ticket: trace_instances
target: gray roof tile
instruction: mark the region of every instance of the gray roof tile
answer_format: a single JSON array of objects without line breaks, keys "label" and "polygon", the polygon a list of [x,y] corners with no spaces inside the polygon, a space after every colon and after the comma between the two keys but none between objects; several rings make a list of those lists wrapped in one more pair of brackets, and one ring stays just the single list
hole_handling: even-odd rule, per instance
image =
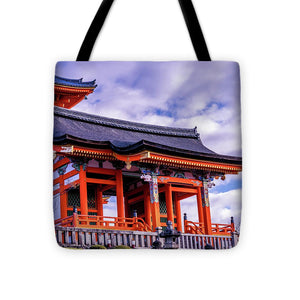
[{"label": "gray roof tile", "polygon": [[146,148],[159,149],[177,154],[183,154],[193,156],[205,156],[220,159],[230,159],[241,161],[240,158],[219,155],[209,149],[203,145],[195,128],[191,129],[167,127],[138,123],[98,116],[58,107],[54,107],[54,142],[61,143],[65,142],[70,139],[80,141],[85,144],[100,145],[106,145],[118,153],[132,152]]}]

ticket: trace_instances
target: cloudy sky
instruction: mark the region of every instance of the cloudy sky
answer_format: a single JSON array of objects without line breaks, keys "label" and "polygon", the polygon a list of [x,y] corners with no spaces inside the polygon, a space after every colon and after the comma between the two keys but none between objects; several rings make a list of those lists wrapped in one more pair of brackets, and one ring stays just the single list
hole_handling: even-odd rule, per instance
[{"label": "cloudy sky", "polygon": [[[208,148],[220,154],[241,156],[240,117],[240,93],[239,70],[238,64],[230,62],[203,62],[192,61],[188,62],[59,62],[56,67],[56,75],[68,78],[76,79],[83,78],[83,82],[96,79],[97,87],[93,94],[72,109],[114,118],[151,124],[187,128],[192,128],[196,126],[202,141]],[[216,223],[229,223],[232,215],[239,223],[241,206],[241,174],[227,176],[225,181],[215,180],[215,187],[210,189],[210,197],[212,216],[212,221]],[[188,213],[188,219],[198,221],[195,196],[182,201],[182,212]],[[111,199],[110,204],[106,206],[107,213],[115,214],[115,199]]]}]

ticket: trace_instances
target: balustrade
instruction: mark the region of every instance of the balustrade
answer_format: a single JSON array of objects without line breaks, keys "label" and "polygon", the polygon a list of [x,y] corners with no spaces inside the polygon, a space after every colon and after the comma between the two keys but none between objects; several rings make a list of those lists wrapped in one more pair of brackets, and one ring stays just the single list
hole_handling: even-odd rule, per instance
[{"label": "balustrade", "polygon": [[[94,245],[102,245],[106,247],[127,246],[134,248],[151,249],[154,242],[159,240],[163,243],[163,239],[159,237],[159,232],[134,231],[124,230],[113,230],[89,228],[71,227],[56,226],[55,228],[57,241],[60,246],[68,247],[89,248]],[[231,236],[217,235],[212,235],[192,234],[184,233],[179,236],[176,241],[179,249],[229,249],[235,246],[237,242],[237,237],[232,234]]]},{"label": "balustrade", "polygon": [[118,217],[95,216],[89,215],[79,215],[75,213],[75,214],[66,218],[56,220],[55,223],[56,226],[68,227],[91,228],[122,230],[144,231],[148,232],[152,231],[150,226],[142,219],[137,217],[130,218]]}]

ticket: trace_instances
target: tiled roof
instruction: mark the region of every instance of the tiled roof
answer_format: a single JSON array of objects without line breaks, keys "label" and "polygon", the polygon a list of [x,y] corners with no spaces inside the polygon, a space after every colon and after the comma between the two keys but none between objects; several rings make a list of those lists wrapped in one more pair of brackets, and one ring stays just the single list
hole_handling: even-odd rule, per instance
[{"label": "tiled roof", "polygon": [[70,86],[75,87],[83,87],[94,88],[98,86],[96,85],[95,84],[96,80],[91,81],[87,82],[83,82],[82,80],[83,80],[82,78],[78,79],[70,79],[57,76],[55,76],[55,84],[60,85]]},{"label": "tiled roof", "polygon": [[241,158],[219,155],[204,146],[195,128],[189,129],[168,127],[145,124],[98,116],[58,107],[54,107],[54,143],[61,144],[71,142],[75,142],[96,147],[101,147],[105,146],[110,148],[119,153],[132,153],[147,149],[153,151],[167,153],[173,155],[196,158],[205,157],[220,160],[231,160],[235,163],[241,163]]},{"label": "tiled roof", "polygon": [[116,128],[133,131],[156,134],[160,135],[175,136],[188,137],[198,139],[198,135],[195,128],[191,129],[179,128],[160,126],[127,121],[99,116],[89,114],[72,110],[68,110],[60,108],[55,108],[55,115],[88,123],[97,125],[101,125],[109,127]]}]

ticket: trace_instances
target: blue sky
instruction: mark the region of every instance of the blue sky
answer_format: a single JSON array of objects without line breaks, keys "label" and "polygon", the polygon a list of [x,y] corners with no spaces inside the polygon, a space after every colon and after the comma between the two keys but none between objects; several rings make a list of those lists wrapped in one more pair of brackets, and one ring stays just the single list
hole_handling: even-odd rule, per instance
[{"label": "blue sky", "polygon": [[[220,154],[241,156],[240,115],[240,92],[239,67],[237,63],[231,62],[207,62],[188,61],[184,62],[59,62],[56,67],[56,75],[73,79],[82,78],[85,82],[96,79],[97,87],[93,94],[72,109],[99,115],[144,123],[187,128],[197,127],[201,139],[205,146]],[[228,223],[232,214],[239,223],[241,206],[241,174],[227,176],[225,181],[215,180],[215,186],[210,191],[210,197],[213,223]],[[195,197],[191,197],[182,201],[182,212],[186,212],[191,220],[197,221],[197,213],[195,201]],[[106,205],[107,212],[115,214],[114,199],[111,199],[111,205]]]}]

